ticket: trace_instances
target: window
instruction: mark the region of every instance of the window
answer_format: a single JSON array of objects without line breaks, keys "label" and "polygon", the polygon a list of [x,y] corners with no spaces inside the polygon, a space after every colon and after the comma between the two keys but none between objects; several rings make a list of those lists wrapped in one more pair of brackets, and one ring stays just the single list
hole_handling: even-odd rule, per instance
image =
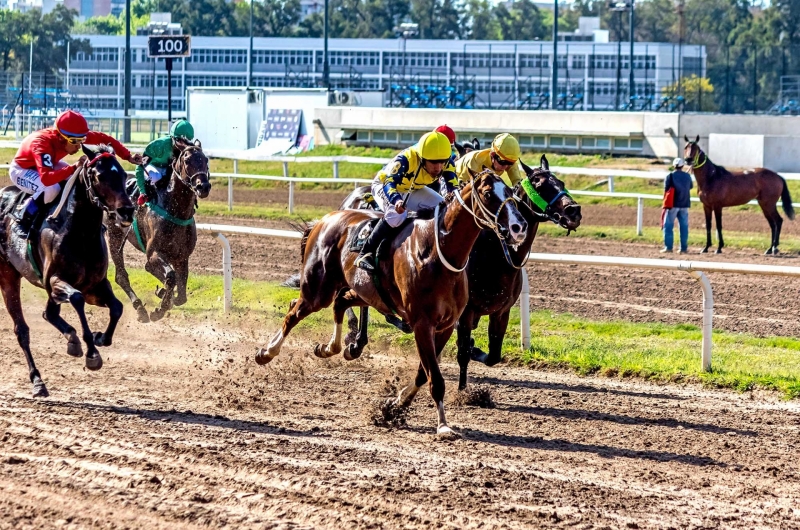
[{"label": "window", "polygon": [[599,149],[609,149],[610,147],[610,140],[607,138],[600,138],[596,139],[596,147]]},{"label": "window", "polygon": [[414,142],[415,141],[415,137],[414,133],[408,132],[404,132],[400,133],[400,140],[402,144],[410,144]]},{"label": "window", "polygon": [[356,141],[363,142],[369,142],[370,137],[369,139],[370,134],[369,131],[364,131],[358,130],[356,136]]},{"label": "window", "polygon": [[518,137],[519,143],[522,146],[531,146],[532,144],[532,137],[530,136],[526,136],[522,135]]},{"label": "window", "polygon": [[581,138],[581,147],[588,149],[607,149],[610,147],[610,143],[609,139],[605,138]]},{"label": "window", "polygon": [[100,47],[96,48],[93,48],[91,53],[87,54],[84,52],[80,52],[76,53],[75,58],[76,61],[100,62],[117,62],[119,58],[119,51],[117,48]]},{"label": "window", "polygon": [[375,131],[373,132],[372,133],[372,140],[376,142],[382,142],[386,140],[386,133],[384,132],[379,131]]},{"label": "window", "polygon": [[553,147],[560,147],[564,146],[564,138],[562,137],[550,137],[550,146]]},{"label": "window", "polygon": [[536,147],[546,147],[546,137],[542,136],[534,136],[533,139],[533,146]]},{"label": "window", "polygon": [[643,149],[643,140],[641,139],[630,139],[630,149],[640,150]]},{"label": "window", "polygon": [[577,146],[577,138],[573,137],[568,137],[564,138],[564,145],[565,147],[576,148]]},{"label": "window", "polygon": [[615,138],[614,141],[614,149],[625,150],[643,150],[643,139],[631,139],[623,138],[625,139]]},{"label": "window", "polygon": [[595,148],[596,146],[596,142],[594,138],[582,138],[581,142],[581,146],[584,148]]},{"label": "window", "polygon": [[614,139],[614,148],[617,149],[628,149],[629,147],[628,139]]}]

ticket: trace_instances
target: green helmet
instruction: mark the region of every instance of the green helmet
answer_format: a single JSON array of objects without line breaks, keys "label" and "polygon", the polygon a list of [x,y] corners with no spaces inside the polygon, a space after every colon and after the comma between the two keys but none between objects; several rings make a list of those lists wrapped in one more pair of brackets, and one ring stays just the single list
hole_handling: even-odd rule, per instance
[{"label": "green helmet", "polygon": [[194,130],[192,125],[186,120],[179,120],[174,122],[170,129],[170,136],[174,138],[177,137],[184,137],[190,140],[194,140]]}]

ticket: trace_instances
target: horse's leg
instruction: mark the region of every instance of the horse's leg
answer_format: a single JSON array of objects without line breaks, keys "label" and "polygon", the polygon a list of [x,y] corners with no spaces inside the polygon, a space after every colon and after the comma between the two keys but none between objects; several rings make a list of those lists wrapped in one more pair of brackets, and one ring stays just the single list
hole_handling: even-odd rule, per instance
[{"label": "horse's leg", "polygon": [[281,328],[273,337],[266,348],[261,348],[257,351],[255,359],[258,364],[266,364],[279,354],[283,343],[286,337],[293,328],[304,318],[310,314],[319,310],[320,306],[315,307],[301,296],[301,298],[292,301],[289,311],[285,317]]},{"label": "horse's leg", "polygon": [[783,220],[778,212],[776,207],[774,218],[775,230],[775,234],[773,246],[773,254],[776,255],[779,253],[778,249]]},{"label": "horse's leg", "polygon": [[107,307],[109,310],[109,322],[105,332],[101,333],[96,331],[94,334],[94,345],[102,347],[111,346],[114,332],[123,312],[123,304],[115,297],[111,286],[107,279],[105,279],[88,293],[85,296],[86,301],[93,305],[101,307]]},{"label": "horse's leg", "polygon": [[85,314],[85,300],[84,295],[69,284],[55,276],[50,277],[50,284],[51,288],[50,297],[54,302],[60,304],[69,301],[75,310],[81,323],[83,339],[87,347],[85,365],[90,370],[99,370],[103,363],[102,358],[94,343],[94,336],[89,327],[88,321]]},{"label": "horse's leg", "polygon": [[187,300],[187,293],[186,293],[189,270],[189,260],[187,258],[175,264],[176,282],[176,295],[174,299],[174,306],[181,306],[185,304]]},{"label": "horse's leg", "polygon": [[486,359],[485,364],[490,367],[499,363],[502,358],[502,347],[508,324],[510,313],[510,308],[504,311],[491,314],[488,328],[489,342],[489,354]]},{"label": "horse's leg", "polygon": [[[368,325],[369,315],[367,306],[362,306],[360,310],[360,319],[358,319],[358,329],[355,338],[355,342],[346,343],[346,348],[344,352],[344,358],[347,360],[353,360],[361,356],[363,349],[368,344]],[[355,316],[352,308],[348,308],[348,311],[354,316]]]},{"label": "horse's leg", "polygon": [[43,318],[50,323],[67,339],[68,343],[67,353],[71,356],[76,357],[83,357],[83,351],[75,329],[60,316],[60,312],[61,306],[48,297],[46,308],[43,314]]},{"label": "horse's leg", "polygon": [[724,242],[722,232],[722,225],[721,221],[722,211],[722,207],[717,206],[714,210],[717,231],[718,239],[718,248],[716,252],[717,254],[721,253],[724,246]]},{"label": "horse's leg", "polygon": [[758,201],[763,213],[771,229],[772,236],[770,248],[766,251],[766,255],[778,254],[778,248],[781,229],[783,220],[778,211],[776,205],[770,203],[770,201]]},{"label": "horse's leg", "polygon": [[30,348],[29,328],[24,319],[20,297],[20,275],[5,259],[0,259],[0,287],[7,310],[14,323],[14,331],[25,356],[29,371],[29,376],[33,386],[33,397],[48,397],[49,393],[34,362]]},{"label": "horse's leg", "polygon": [[172,266],[161,255],[157,250],[151,254],[146,264],[145,268],[148,272],[163,282],[163,295],[160,307],[156,308],[150,315],[150,321],[157,321],[164,317],[167,311],[172,308],[172,302],[176,281],[176,273]]},{"label": "horse's leg", "polygon": [[[421,334],[417,334],[418,325],[415,329],[415,337],[419,353],[424,366],[427,359],[429,363],[426,370],[429,376],[430,391],[437,408],[437,435],[447,438],[451,438],[458,435],[447,425],[444,406],[445,382],[439,366],[439,359],[444,348],[453,331],[453,326],[435,333],[432,326],[425,326]],[[433,346],[434,355],[431,357],[426,347]]]},{"label": "horse's leg", "polygon": [[317,357],[326,358],[339,354],[342,349],[342,327],[345,310],[349,308],[364,303],[352,289],[348,288],[343,288],[339,293],[334,300],[333,310],[334,314],[334,327],[333,336],[327,345],[319,344],[315,346],[314,353]]},{"label": "horse's leg", "polygon": [[712,210],[710,206],[703,204],[704,211],[705,217],[705,224],[707,236],[707,240],[705,248],[700,253],[707,253],[712,244],[711,233],[711,220]]},{"label": "horse's leg", "polygon": [[123,247],[125,241],[123,233],[115,227],[108,228],[109,248],[109,253],[115,266],[115,281],[123,290],[128,296],[132,303],[133,308],[137,311],[137,317],[139,321],[145,323],[150,321],[149,315],[143,303],[135,293],[130,284],[129,276],[125,267]]},{"label": "horse's leg", "polygon": [[772,255],[775,247],[776,227],[773,219],[772,212],[769,212],[768,208],[764,208],[762,205],[762,211],[767,221],[771,231],[771,241],[770,245],[764,255]]},{"label": "horse's leg", "polygon": [[479,318],[474,318],[474,314],[468,306],[461,315],[457,324],[457,359],[460,369],[458,390],[465,390],[467,383],[468,366],[473,352],[471,333],[474,328],[473,320],[479,320]]},{"label": "horse's leg", "polygon": [[409,406],[422,386],[428,381],[428,375],[422,363],[420,363],[414,381],[411,383],[400,389],[396,398],[388,400],[396,406],[405,407]]}]

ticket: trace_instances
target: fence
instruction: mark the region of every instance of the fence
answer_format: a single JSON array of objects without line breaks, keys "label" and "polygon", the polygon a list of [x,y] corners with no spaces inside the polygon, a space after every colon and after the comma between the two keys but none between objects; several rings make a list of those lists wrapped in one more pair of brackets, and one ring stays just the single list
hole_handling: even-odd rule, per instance
[{"label": "fence", "polygon": [[[729,273],[792,276],[800,277],[800,267],[747,264],[723,262],[688,261],[580,255],[530,253],[529,262],[542,263],[569,264],[591,266],[655,269],[687,272],[700,283],[703,295],[701,366],[702,371],[710,371],[712,359],[713,290],[706,273]],[[197,224],[198,230],[209,232],[216,236],[223,246],[223,281],[225,292],[224,312],[232,311],[232,284],[231,249],[223,233],[233,233],[275,237],[300,238],[300,233],[291,231],[211,224]],[[530,348],[530,324],[529,303],[530,295],[527,272],[523,268],[523,285],[520,297],[521,345],[524,351]]]}]

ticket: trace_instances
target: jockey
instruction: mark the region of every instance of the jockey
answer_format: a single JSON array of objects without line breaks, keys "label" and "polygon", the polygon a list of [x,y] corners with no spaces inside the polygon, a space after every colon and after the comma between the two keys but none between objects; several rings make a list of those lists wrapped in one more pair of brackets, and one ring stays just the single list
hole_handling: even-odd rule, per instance
[{"label": "jockey", "polygon": [[431,132],[423,135],[417,144],[404,150],[380,171],[373,180],[372,193],[380,209],[386,214],[378,222],[355,262],[358,267],[371,272],[377,265],[374,259],[374,255],[380,242],[390,236],[406,219],[408,210],[415,211],[426,208],[433,208],[443,200],[442,196],[427,186],[438,178],[443,182],[448,194],[457,190],[458,182],[451,158],[451,145],[449,139],[441,132]]},{"label": "jockey", "polygon": [[459,155],[455,147],[456,139],[456,135],[453,129],[447,125],[442,125],[433,130],[435,132],[439,132],[445,135],[448,139],[450,141],[452,157],[452,162],[458,159]]},{"label": "jockey", "polygon": [[58,116],[53,127],[37,131],[25,138],[10,166],[9,175],[13,183],[21,190],[32,195],[27,201],[22,218],[14,227],[14,231],[21,237],[27,239],[34,218],[39,209],[56,199],[61,189],[60,181],[68,180],[85,160],[85,155],[75,164],[69,165],[61,160],[65,157],[77,153],[84,142],[92,145],[109,144],[121,158],[133,164],[141,164],[141,155],[132,153],[116,139],[106,134],[89,130],[86,119],[76,111],[68,110]]},{"label": "jockey", "polygon": [[456,162],[456,170],[460,181],[468,183],[471,179],[469,169],[477,173],[489,168],[502,177],[504,172],[512,187],[517,185],[522,179],[520,169],[517,163],[521,155],[520,147],[517,140],[510,134],[504,133],[496,136],[490,148],[468,153]]},{"label": "jockey", "polygon": [[182,137],[190,141],[194,139],[194,128],[186,119],[175,121],[170,129],[168,136],[154,140],[148,144],[144,151],[144,156],[150,158],[146,166],[137,166],[135,174],[140,195],[138,201],[139,205],[156,198],[149,195],[146,180],[155,185],[166,173],[173,155],[173,139]]}]

